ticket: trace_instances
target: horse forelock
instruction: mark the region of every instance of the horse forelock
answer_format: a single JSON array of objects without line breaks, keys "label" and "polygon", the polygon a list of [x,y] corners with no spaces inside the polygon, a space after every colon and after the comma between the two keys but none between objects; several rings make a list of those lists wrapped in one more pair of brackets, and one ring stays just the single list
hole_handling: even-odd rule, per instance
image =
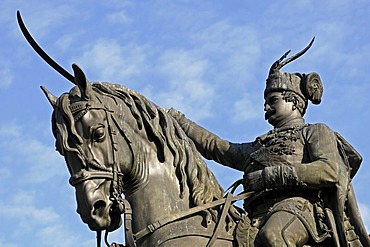
[{"label": "horse forelock", "polygon": [[54,136],[56,139],[56,147],[59,152],[64,156],[64,151],[75,151],[75,149],[69,145],[69,138],[74,139],[80,143],[83,141],[77,132],[75,127],[73,115],[69,107],[70,104],[68,94],[64,94],[59,97],[56,103],[53,114],[52,119],[52,128]]}]

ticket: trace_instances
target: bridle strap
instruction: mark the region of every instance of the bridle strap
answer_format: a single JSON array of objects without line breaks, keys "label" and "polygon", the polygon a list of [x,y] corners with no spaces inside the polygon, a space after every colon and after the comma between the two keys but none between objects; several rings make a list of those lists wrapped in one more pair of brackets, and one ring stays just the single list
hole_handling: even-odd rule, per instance
[{"label": "bridle strap", "polygon": [[98,231],[96,232],[97,236],[96,235],[97,242],[97,247],[101,247],[101,231]]},{"label": "bridle strap", "polygon": [[100,179],[98,178],[111,180],[113,179],[113,175],[112,172],[100,171],[93,171],[83,170],[79,172],[70,177],[69,182],[74,188],[77,184],[78,184],[83,182],[87,180],[94,179]]},{"label": "bridle strap", "polygon": [[125,240],[127,247],[136,247],[136,245],[133,232],[132,229],[132,211],[130,203],[125,199],[122,199],[122,202],[124,206],[124,218],[125,236]]},{"label": "bridle strap", "polygon": [[117,152],[115,139],[116,133],[112,129],[112,124],[118,124],[114,121],[112,122],[110,117],[107,112],[107,119],[109,128],[109,132],[111,133],[113,156],[114,164],[113,169],[112,192],[113,197],[115,202],[122,206],[121,212],[123,213],[124,219],[124,232],[126,247],[136,247],[134,236],[132,229],[132,209],[130,204],[128,200],[121,197],[121,192],[119,188],[118,180],[118,175],[122,175],[120,168],[117,164],[116,159],[117,158],[116,153]]},{"label": "bridle strap", "polygon": [[[121,189],[119,183],[119,176],[122,176],[119,166],[117,162],[117,146],[116,137],[117,133],[112,129],[113,127],[111,119],[111,115],[105,110],[108,124],[108,129],[110,134],[112,151],[113,159],[113,163],[111,175],[112,175],[111,194],[111,199],[118,208],[120,213],[124,214],[125,236],[125,241],[128,247],[136,247],[132,232],[132,210],[129,202],[121,197]],[[109,245],[108,240],[108,231],[106,231],[105,240],[107,246],[121,246],[123,245],[113,243]]]},{"label": "bridle strap", "polygon": [[116,124],[112,120],[112,116],[111,112],[105,111],[108,125],[108,130],[110,134],[113,160],[112,173],[112,185],[111,189],[112,199],[113,203],[116,203],[120,208],[120,212],[123,213],[123,205],[124,207],[123,199],[121,196],[122,192],[122,188],[120,186],[120,182],[119,184],[120,179],[123,175],[121,172],[120,167],[117,161],[118,142],[116,141],[116,137],[118,132],[113,129],[114,124]]}]

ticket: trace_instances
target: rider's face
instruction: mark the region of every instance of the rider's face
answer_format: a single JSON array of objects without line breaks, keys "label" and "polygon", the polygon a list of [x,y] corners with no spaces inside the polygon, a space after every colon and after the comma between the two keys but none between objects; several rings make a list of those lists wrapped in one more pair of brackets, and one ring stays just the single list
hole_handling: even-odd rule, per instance
[{"label": "rider's face", "polygon": [[269,123],[275,127],[280,126],[278,125],[293,116],[293,113],[295,109],[294,104],[291,102],[287,102],[283,97],[283,96],[282,92],[270,92],[266,97],[264,106],[265,114],[265,118]]}]

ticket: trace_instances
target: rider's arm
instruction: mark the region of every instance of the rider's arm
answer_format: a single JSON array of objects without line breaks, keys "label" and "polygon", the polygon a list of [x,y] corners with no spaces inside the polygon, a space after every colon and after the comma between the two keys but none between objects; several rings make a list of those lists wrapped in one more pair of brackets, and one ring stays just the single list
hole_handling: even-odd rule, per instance
[{"label": "rider's arm", "polygon": [[226,140],[224,140],[188,119],[181,113],[172,109],[169,111],[170,115],[174,117],[185,132],[192,140],[196,146],[197,150],[207,159],[210,159],[229,167],[242,171],[244,171],[247,157],[248,157],[248,150],[251,149],[251,144],[247,143],[242,144],[232,143]]}]

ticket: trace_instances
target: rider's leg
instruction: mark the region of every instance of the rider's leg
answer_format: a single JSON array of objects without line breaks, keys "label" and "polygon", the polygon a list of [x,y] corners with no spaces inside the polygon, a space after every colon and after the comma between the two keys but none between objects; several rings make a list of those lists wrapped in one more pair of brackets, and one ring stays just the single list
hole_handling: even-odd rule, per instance
[{"label": "rider's leg", "polygon": [[307,230],[303,224],[296,215],[288,212],[283,211],[279,211],[272,214],[261,229],[258,234],[258,238],[259,246],[274,247],[280,247],[303,246],[307,242],[309,238],[309,234]]}]

